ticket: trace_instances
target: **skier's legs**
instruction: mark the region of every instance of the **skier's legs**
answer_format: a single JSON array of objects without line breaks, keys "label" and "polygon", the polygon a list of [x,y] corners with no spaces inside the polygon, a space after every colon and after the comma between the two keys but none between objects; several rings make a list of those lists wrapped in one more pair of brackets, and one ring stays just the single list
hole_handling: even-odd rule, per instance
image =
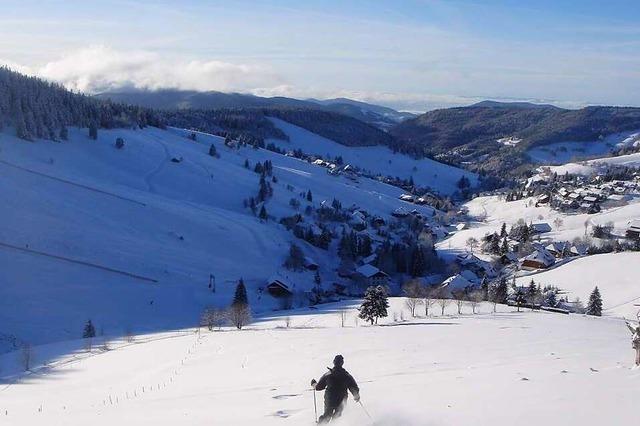
[{"label": "skier's legs", "polygon": [[346,400],[345,400],[337,406],[333,415],[333,418],[338,418],[341,416],[345,406],[346,402]]},{"label": "skier's legs", "polygon": [[335,408],[332,404],[329,403],[329,401],[325,400],[324,405],[324,412],[319,418],[318,423],[320,424],[324,424],[329,423],[329,422],[332,418],[334,416]]}]

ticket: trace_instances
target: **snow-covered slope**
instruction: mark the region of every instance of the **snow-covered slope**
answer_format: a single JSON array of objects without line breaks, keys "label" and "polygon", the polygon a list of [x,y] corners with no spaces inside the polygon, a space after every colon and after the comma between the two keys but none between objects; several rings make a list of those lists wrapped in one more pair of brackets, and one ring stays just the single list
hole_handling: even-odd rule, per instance
[{"label": "snow-covered slope", "polygon": [[639,310],[640,298],[640,253],[633,252],[596,255],[578,259],[551,270],[530,276],[518,278],[517,282],[521,285],[526,285],[533,279],[542,286],[549,285],[555,285],[568,292],[574,297],[579,297],[585,304],[595,286],[599,287],[603,300],[604,314],[635,319]]},{"label": "snow-covered slope", "polygon": [[[117,335],[129,330],[137,332],[193,325],[204,305],[228,305],[237,280],[242,276],[248,285],[250,302],[257,311],[276,307],[275,300],[256,291],[273,273],[286,273],[296,291],[311,287],[314,274],[283,272],[281,266],[294,236],[274,221],[295,212],[289,205],[290,198],[298,198],[303,207],[339,198],[346,207],[354,203],[374,214],[388,216],[397,207],[406,204],[398,200],[400,189],[364,178],[357,182],[328,175],[323,168],[264,150],[226,148],[220,138],[199,134],[197,143],[186,139],[181,131],[149,128],[144,130],[101,130],[97,141],[91,141],[83,130],[71,129],[69,142],[57,143],[46,141],[27,142],[0,133],[0,263],[3,269],[0,290],[0,333],[35,344],[79,337],[84,322],[91,317],[100,332]],[[257,161],[271,160],[278,180],[266,209],[275,219],[263,224],[243,206],[243,200],[258,193],[259,175],[243,166],[247,158],[252,168]],[[305,253],[318,262],[324,282],[329,286],[334,276],[335,256],[299,241]],[[208,287],[210,273],[215,275],[218,291],[213,295]],[[211,143],[215,144],[222,158],[216,159],[207,155]],[[114,148],[115,137],[125,138],[124,150]],[[312,204],[299,196],[308,190],[313,192]],[[427,214],[431,209],[416,207]],[[182,157],[180,164],[170,161]]]},{"label": "snow-covered slope", "polygon": [[561,164],[586,159],[603,156],[620,147],[637,146],[640,144],[640,131],[636,130],[619,133],[609,135],[597,141],[579,142],[559,142],[538,147],[528,150],[527,154],[536,162],[544,164]]},{"label": "snow-covered slope", "polygon": [[640,152],[631,154],[613,157],[608,157],[600,158],[578,163],[569,163],[558,166],[553,166],[549,167],[550,172],[554,172],[559,175],[563,175],[566,173],[577,175],[582,175],[587,176],[595,174],[612,166],[640,167]]},{"label": "snow-covered slope", "polygon": [[271,118],[275,125],[286,133],[291,141],[269,140],[277,146],[286,150],[301,149],[304,153],[322,156],[327,159],[332,159],[340,155],[346,164],[355,165],[374,174],[378,174],[406,179],[412,177],[419,186],[428,186],[441,193],[447,195],[451,194],[458,189],[456,185],[462,176],[468,177],[473,185],[477,184],[477,175],[427,158],[417,160],[403,154],[395,154],[388,148],[384,146],[360,147],[349,147],[335,142],[310,132],[297,126],[275,118]]},{"label": "snow-covered slope", "polygon": [[[3,424],[102,425],[125,424],[150,425],[310,425],[314,423],[314,395],[308,381],[324,373],[336,352],[345,355],[345,366],[359,382],[364,409],[350,399],[339,425],[466,425],[470,424],[539,426],[557,424],[589,426],[634,424],[637,418],[637,393],[640,370],[631,370],[633,357],[629,333],[621,321],[535,312],[514,313],[511,308],[501,307],[498,314],[490,314],[491,306],[481,306],[482,315],[454,315],[455,307],[450,304],[447,315],[394,323],[392,317],[403,309],[403,299],[392,300],[391,316],[379,326],[356,326],[354,310],[349,311],[345,328],[341,328],[336,306],[326,306],[320,311],[291,312],[291,328],[285,328],[283,318],[267,319],[246,330],[196,334],[188,332],[146,336],[132,344],[112,343],[110,352],[94,349],[94,356],[82,352],[60,359],[23,381],[6,386],[1,390]],[[319,411],[322,407],[322,394],[316,394]]]}]

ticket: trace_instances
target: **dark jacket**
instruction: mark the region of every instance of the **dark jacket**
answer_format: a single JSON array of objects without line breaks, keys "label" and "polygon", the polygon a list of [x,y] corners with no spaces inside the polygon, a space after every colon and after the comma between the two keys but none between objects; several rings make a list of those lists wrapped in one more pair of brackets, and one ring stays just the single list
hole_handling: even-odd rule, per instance
[{"label": "dark jacket", "polygon": [[316,385],[315,390],[326,390],[324,398],[326,402],[333,406],[337,406],[343,403],[344,400],[347,399],[347,389],[351,392],[355,399],[359,397],[359,388],[355,380],[346,370],[341,367],[335,367],[322,376]]}]

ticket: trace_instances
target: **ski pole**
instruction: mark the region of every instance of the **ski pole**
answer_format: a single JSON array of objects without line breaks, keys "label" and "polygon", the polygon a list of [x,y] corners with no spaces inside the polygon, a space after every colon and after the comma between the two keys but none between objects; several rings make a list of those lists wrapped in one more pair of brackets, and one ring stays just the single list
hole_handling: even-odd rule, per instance
[{"label": "ski pole", "polygon": [[361,400],[358,401],[358,402],[362,408],[369,419],[373,421],[373,419],[372,417],[366,409],[363,404]]},{"label": "ski pole", "polygon": [[314,406],[315,418],[315,422],[318,423],[317,407],[316,400],[316,392],[315,387],[313,391]]}]

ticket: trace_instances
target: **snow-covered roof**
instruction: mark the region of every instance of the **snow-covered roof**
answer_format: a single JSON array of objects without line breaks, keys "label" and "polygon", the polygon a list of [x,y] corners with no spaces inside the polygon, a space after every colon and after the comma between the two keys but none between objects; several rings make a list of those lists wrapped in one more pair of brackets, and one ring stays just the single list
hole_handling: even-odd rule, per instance
[{"label": "snow-covered roof", "polygon": [[532,226],[536,233],[542,233],[551,232],[552,228],[551,227],[548,223],[534,223],[536,224],[532,224]]},{"label": "snow-covered roof", "polygon": [[441,284],[441,288],[445,289],[449,292],[453,292],[463,290],[466,288],[474,285],[473,283],[460,274],[455,275],[448,278]]},{"label": "snow-covered roof", "polygon": [[364,264],[356,269],[356,272],[362,275],[367,278],[373,277],[375,275],[379,273],[384,273],[374,266],[369,264]]},{"label": "snow-covered roof", "polygon": [[545,249],[537,249],[532,253],[524,258],[525,261],[531,261],[543,264],[543,265],[550,266],[554,264],[555,260],[554,256]]}]

